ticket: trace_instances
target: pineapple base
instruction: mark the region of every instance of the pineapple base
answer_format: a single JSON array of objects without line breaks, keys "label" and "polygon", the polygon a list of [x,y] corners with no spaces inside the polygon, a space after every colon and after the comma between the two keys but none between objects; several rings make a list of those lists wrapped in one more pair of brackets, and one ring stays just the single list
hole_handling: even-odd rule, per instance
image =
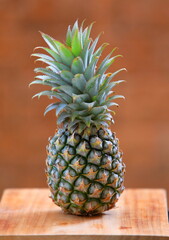
[{"label": "pineapple base", "polygon": [[51,192],[51,197],[54,203],[62,208],[64,212],[71,214],[89,216],[99,214],[114,207],[124,189],[123,182],[124,181],[125,165],[122,161],[122,154],[119,148],[118,140],[110,130],[102,128],[98,130],[95,127],[86,129],[81,135],[75,131],[71,132],[66,129],[61,129],[49,140],[49,144],[47,147],[47,155],[46,166],[47,182]]}]

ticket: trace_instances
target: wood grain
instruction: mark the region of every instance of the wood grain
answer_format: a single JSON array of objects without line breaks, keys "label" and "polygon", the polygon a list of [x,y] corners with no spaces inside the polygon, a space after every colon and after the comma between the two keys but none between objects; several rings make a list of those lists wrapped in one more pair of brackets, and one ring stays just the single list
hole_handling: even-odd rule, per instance
[{"label": "wood grain", "polygon": [[92,217],[82,217],[64,214],[48,197],[49,193],[48,189],[7,189],[4,193],[0,205],[0,240],[41,240],[54,240],[65,239],[69,240],[78,239],[93,240],[91,239],[100,240],[104,239],[106,240],[113,239],[111,240],[148,239],[167,239],[169,236],[169,229],[167,213],[166,194],[165,190],[159,189],[127,189],[122,195],[115,209],[113,209],[101,215]]}]

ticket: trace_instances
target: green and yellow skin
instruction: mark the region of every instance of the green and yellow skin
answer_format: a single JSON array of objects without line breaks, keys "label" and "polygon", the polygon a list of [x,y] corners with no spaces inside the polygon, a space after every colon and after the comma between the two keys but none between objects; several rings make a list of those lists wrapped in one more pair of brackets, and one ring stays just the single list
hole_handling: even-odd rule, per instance
[{"label": "green and yellow skin", "polygon": [[51,90],[44,91],[37,94],[33,97],[45,95],[57,100],[46,108],[45,114],[52,109],[56,110],[57,122],[60,128],[50,140],[47,149],[46,172],[48,185],[51,192],[51,197],[55,204],[59,206],[67,213],[78,215],[92,215],[99,214],[114,207],[120,195],[124,189],[123,183],[124,179],[125,166],[122,160],[122,154],[119,148],[118,138],[108,128],[113,121],[111,106],[119,106],[113,101],[118,98],[124,98],[120,95],[115,95],[112,89],[124,80],[111,81],[117,74],[125,69],[123,68],[112,73],[105,73],[109,67],[119,55],[111,57],[115,49],[97,66],[98,61],[106,45],[106,42],[96,49],[99,36],[93,41],[90,37],[92,24],[84,29],[82,24],[79,28],[77,20],[72,28],[68,27],[65,44],[58,41],[43,33],[42,36],[49,47],[37,47],[47,52],[47,54],[38,53],[32,54],[38,58],[37,61],[42,61],[48,65],[44,68],[36,68],[35,72],[40,73],[31,84],[40,84],[50,86]]}]

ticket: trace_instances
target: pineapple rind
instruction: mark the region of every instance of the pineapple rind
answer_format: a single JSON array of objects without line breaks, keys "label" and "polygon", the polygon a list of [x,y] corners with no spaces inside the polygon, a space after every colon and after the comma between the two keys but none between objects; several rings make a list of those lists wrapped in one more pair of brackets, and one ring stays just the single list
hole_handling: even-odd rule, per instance
[{"label": "pineapple rind", "polygon": [[[51,197],[56,205],[60,206],[65,212],[72,214],[89,216],[99,214],[114,207],[120,195],[124,189],[123,183],[125,170],[125,166],[122,160],[122,154],[119,149],[118,140],[110,131],[103,128],[98,129],[88,129],[88,134],[89,140],[83,139],[83,134],[80,135],[75,132],[69,132],[67,129],[55,134],[53,138],[50,140],[47,148],[48,152],[48,156],[46,161],[47,167],[46,174],[47,172],[47,180],[51,193]],[[110,149],[104,148],[98,150],[97,147],[90,144],[92,138],[92,143],[97,142],[103,146],[105,141],[108,141],[112,143],[112,149],[116,148],[116,151]],[[66,140],[63,144],[61,149],[58,149],[56,142],[62,142],[61,139],[63,139],[66,138]],[[79,142],[75,141],[75,145],[73,147],[71,139],[75,139],[75,134]],[[85,153],[84,142],[87,143],[87,154]],[[67,152],[71,150],[71,154]],[[98,152],[99,150],[99,154],[94,154]]]}]

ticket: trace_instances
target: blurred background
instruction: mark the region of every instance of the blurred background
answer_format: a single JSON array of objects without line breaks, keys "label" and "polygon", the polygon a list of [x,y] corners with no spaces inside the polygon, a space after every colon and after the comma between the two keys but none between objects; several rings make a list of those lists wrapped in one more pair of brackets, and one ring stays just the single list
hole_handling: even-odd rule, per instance
[{"label": "blurred background", "polygon": [[117,54],[121,54],[125,57],[120,59],[111,67],[112,71],[125,66],[129,72],[120,73],[117,79],[124,79],[128,81],[116,88],[117,93],[125,95],[126,101],[118,100],[120,106],[115,117],[115,124],[111,127],[116,133],[120,140],[120,144],[124,154],[124,160],[127,166],[125,185],[128,188],[164,188],[169,191],[169,66],[169,0],[143,0],[139,1],[133,0],[47,0],[0,0],[0,100],[0,195],[5,188],[30,187],[46,187],[46,178],[44,174],[46,153],[45,149],[49,136],[54,134],[56,127],[56,121],[54,112],[50,112],[45,118],[42,113],[50,100],[44,97],[40,99],[31,99],[32,96],[43,88],[35,85],[28,89],[28,84],[34,79],[34,58],[29,58],[35,46],[45,45],[38,31],[47,33],[60,41],[64,41],[67,27],[77,19],[81,22],[86,19],[85,25],[89,25],[92,21],[96,21],[92,33],[93,38],[103,31],[100,42],[109,42],[110,46],[106,49],[105,54],[114,47],[118,47]]}]

